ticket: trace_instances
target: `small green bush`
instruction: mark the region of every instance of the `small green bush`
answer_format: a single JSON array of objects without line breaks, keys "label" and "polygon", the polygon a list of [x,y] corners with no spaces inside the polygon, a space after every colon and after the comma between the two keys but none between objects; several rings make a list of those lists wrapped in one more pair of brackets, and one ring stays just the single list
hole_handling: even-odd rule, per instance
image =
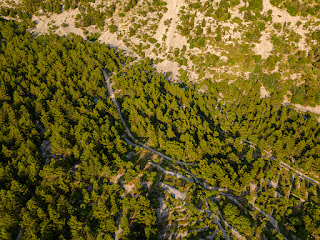
[{"label": "small green bush", "polygon": [[153,44],[154,44],[158,41],[154,38],[149,38],[149,42]]},{"label": "small green bush", "polygon": [[92,33],[91,35],[86,38],[90,41],[95,41],[100,37],[100,33],[96,33],[94,34]]},{"label": "small green bush", "polygon": [[111,33],[115,33],[118,29],[118,27],[116,25],[112,24],[113,25],[109,25],[109,29]]}]

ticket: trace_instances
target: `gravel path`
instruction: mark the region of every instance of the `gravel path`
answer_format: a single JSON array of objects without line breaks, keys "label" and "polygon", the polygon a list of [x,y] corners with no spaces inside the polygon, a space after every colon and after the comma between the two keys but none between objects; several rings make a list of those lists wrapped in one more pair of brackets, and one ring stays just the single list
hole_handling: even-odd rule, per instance
[{"label": "gravel path", "polygon": [[149,164],[155,167],[161,171],[166,174],[177,178],[181,178],[189,182],[194,183],[195,183],[193,179],[190,179],[178,173],[173,171],[167,170],[163,168],[159,165],[155,163],[148,161],[148,165]]}]

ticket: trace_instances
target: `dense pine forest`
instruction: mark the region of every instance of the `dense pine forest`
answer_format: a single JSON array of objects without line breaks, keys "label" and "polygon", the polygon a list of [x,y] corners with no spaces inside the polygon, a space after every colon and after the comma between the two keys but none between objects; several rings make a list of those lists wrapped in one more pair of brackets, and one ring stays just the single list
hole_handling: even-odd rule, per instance
[{"label": "dense pine forest", "polygon": [[106,46],[88,42],[75,35],[61,38],[51,34],[35,38],[23,28],[11,21],[1,20],[1,51],[1,96],[0,175],[1,186],[0,195],[0,210],[1,218],[0,231],[1,239],[15,239],[20,232],[23,239],[111,239],[117,229],[117,219],[122,214],[123,239],[137,239],[152,238],[157,231],[153,226],[155,224],[154,203],[144,193],[137,197],[123,196],[124,191],[116,184],[112,182],[118,171],[135,167],[127,159],[125,155],[128,151],[127,145],[120,137],[123,131],[117,113],[108,96],[101,70],[114,71],[130,60]]},{"label": "dense pine forest", "polygon": [[[193,83],[182,78],[178,81],[171,81],[168,75],[155,71],[153,59],[148,58],[141,60],[126,55],[120,50],[71,34],[62,37],[52,34],[35,36],[25,29],[27,25],[0,19],[0,182],[0,239],[203,239],[207,238],[224,239],[318,239],[320,235],[319,163],[320,141],[320,126],[314,114],[297,112],[292,106],[285,106],[278,102],[277,95],[269,98],[261,98],[259,92],[262,83],[268,84],[276,76],[257,70],[250,75],[250,79],[240,79],[237,85],[230,86],[226,81],[217,82],[206,80],[199,83]],[[131,1],[128,11],[136,5],[136,1]],[[110,80],[114,91],[108,90]]]}]

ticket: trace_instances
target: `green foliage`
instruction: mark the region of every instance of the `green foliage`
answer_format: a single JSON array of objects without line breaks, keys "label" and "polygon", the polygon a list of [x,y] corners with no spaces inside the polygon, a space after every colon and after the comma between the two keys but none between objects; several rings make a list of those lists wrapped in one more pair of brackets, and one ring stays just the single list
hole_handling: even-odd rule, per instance
[{"label": "green foliage", "polygon": [[204,48],[206,45],[206,41],[204,36],[201,37],[193,39],[191,43],[190,44],[190,48],[196,47],[200,48]]},{"label": "green foliage", "polygon": [[[156,239],[164,224],[174,233],[188,231],[187,239],[203,239],[215,232],[217,240],[224,238],[212,220],[213,214],[208,214],[204,220],[198,210],[221,212],[221,217],[248,239],[271,239],[282,238],[262,215],[249,210],[250,201],[257,195],[255,204],[275,218],[284,236],[289,239],[293,235],[300,239],[319,238],[318,203],[315,186],[293,187],[287,199],[291,176],[283,180],[285,173],[276,165],[281,160],[317,179],[319,174],[319,124],[311,113],[299,114],[290,106],[282,106],[283,96],[287,95],[292,103],[313,106],[320,103],[319,86],[320,66],[319,49],[320,35],[318,30],[307,36],[305,44],[310,44],[312,50],[298,51],[300,36],[292,31],[288,23],[272,24],[272,10],[262,15],[263,1],[248,0],[240,10],[244,17],[244,22],[239,18],[230,19],[235,6],[240,4],[240,0],[204,1],[192,1],[180,8],[178,31],[187,38],[190,48],[169,49],[152,37],[165,10],[166,1],[156,0],[140,3],[136,0],[129,0],[124,3],[102,1],[100,5],[94,4],[95,0],[23,0],[21,5],[11,8],[2,7],[0,11],[3,16],[19,17],[24,25],[1,21],[0,70],[0,217],[0,236],[5,239],[15,239],[20,231],[25,239],[113,239],[120,223],[122,231],[118,239]],[[155,71],[152,59],[125,65],[133,60],[96,42],[98,34],[87,36],[86,27],[94,25],[104,30],[105,19],[113,17],[116,11],[128,23],[126,34],[139,38],[143,42],[137,45],[125,36],[118,36],[144,59],[149,50],[158,55],[169,50],[168,57],[179,64],[179,81],[170,82],[170,73],[159,74]],[[132,132],[139,141],[160,151],[179,161],[195,163],[183,167],[165,160],[154,161],[166,169],[175,171],[192,179],[190,172],[205,186],[229,188],[227,192],[205,190],[201,186],[168,176],[145,166],[146,159],[136,156],[129,160],[128,149],[140,152],[139,148],[130,147],[123,141],[126,131],[107,93],[101,68],[112,74],[116,97],[124,118]],[[53,35],[34,38],[24,30],[25,26],[32,27],[31,17],[40,10],[46,15],[76,8],[80,11],[74,24],[83,30],[88,42],[74,35],[61,38]],[[184,204],[192,214],[173,210],[167,220],[156,221],[154,211],[159,205],[158,197],[164,195],[168,208],[177,207],[179,201],[153,183],[150,187],[141,187],[158,179],[188,193]],[[271,3],[295,16],[320,15],[318,2],[286,1],[271,0]],[[267,60],[251,51],[261,36],[261,31],[270,30],[270,25],[276,29],[272,36],[273,50]],[[275,193],[268,181],[275,181],[280,172],[279,184],[276,190],[282,197],[274,197]],[[261,84],[270,92],[270,98],[260,99]],[[113,19],[109,19],[107,28],[114,34],[118,29]],[[242,34],[238,41],[227,35],[231,30]],[[223,21],[237,22],[236,29],[227,27]],[[275,161],[265,158],[263,149],[269,150]],[[209,49],[219,51],[219,56],[204,52],[207,45]],[[310,21],[299,27],[310,30],[314,23]],[[258,185],[260,191],[250,193],[252,184]],[[198,20],[199,11],[208,18]],[[211,227],[198,232],[194,227]],[[174,220],[180,213],[186,220]],[[173,19],[167,19],[164,24],[169,27]],[[231,196],[240,201],[235,206]],[[255,143],[251,147],[245,139]],[[56,26],[51,23],[50,29],[55,30]],[[191,48],[200,48],[197,54]],[[131,192],[123,190],[129,186]],[[219,197],[219,204],[213,203]],[[156,59],[155,64],[164,59]]]},{"label": "green foliage", "polygon": [[189,35],[190,31],[194,28],[194,16],[191,16],[187,14],[185,14],[183,10],[180,11],[181,15],[181,18],[180,18],[182,22],[181,25],[178,25],[177,28],[183,36],[185,36]]},{"label": "green foliage", "polygon": [[261,0],[249,0],[249,9],[253,10],[262,11],[263,7],[263,1]]},{"label": "green foliage", "polygon": [[227,20],[231,18],[231,15],[229,11],[230,4],[228,0],[223,0],[221,1],[220,1],[218,9],[215,11],[214,16],[217,21],[223,21]]},{"label": "green foliage", "polygon": [[[97,239],[104,238],[111,239],[118,227],[116,222],[120,215],[119,209],[128,208],[120,197],[123,191],[116,185],[110,184],[111,176],[121,169],[128,168],[130,173],[131,164],[126,161],[127,145],[120,137],[123,131],[118,115],[107,93],[101,68],[109,72],[116,71],[125,61],[124,57],[104,45],[85,41],[80,37],[71,34],[67,37],[59,37],[55,35],[42,35],[36,38],[14,23],[0,19],[0,35],[2,44],[0,48],[0,59],[8,59],[0,62],[0,156],[1,160],[0,167],[0,214],[1,218],[0,229],[2,239],[15,239],[20,231],[24,239]],[[148,198],[141,195],[138,200],[127,197],[133,204],[130,208],[130,225],[127,230],[129,236],[140,235],[140,229],[151,239],[154,234],[155,215]],[[78,171],[73,170],[77,164]]]},{"label": "green foliage", "polygon": [[105,13],[98,8],[93,8],[89,3],[94,1],[92,0],[55,0],[57,1],[49,0],[40,0],[42,1],[34,0],[23,0],[13,9],[9,10],[3,9],[2,11],[3,15],[12,15],[13,18],[18,13],[19,18],[27,23],[31,25],[31,16],[41,9],[45,13],[53,13],[60,14],[63,10],[66,11],[72,9],[79,8],[80,14],[76,21],[76,25],[86,27],[93,25],[95,25],[99,27],[103,27],[106,15],[110,17],[114,13],[115,9],[115,5],[111,4],[107,9]]},{"label": "green foliage", "polygon": [[221,26],[219,25],[216,30],[216,34],[217,34],[215,38],[216,41],[221,41]]},{"label": "green foliage", "polygon": [[288,0],[284,1],[278,0],[272,0],[269,2],[275,6],[282,8],[284,8],[291,16],[295,16],[300,15],[304,17],[306,17],[309,15],[319,17],[319,11],[320,7],[319,2],[315,3],[311,2],[303,2],[295,0]]},{"label": "green foliage", "polygon": [[296,16],[299,12],[299,3],[298,1],[290,2],[292,1],[287,1],[285,2],[285,6],[287,9],[288,13],[292,16]]},{"label": "green foliage", "polygon": [[131,10],[133,8],[138,4],[138,0],[130,0],[126,6],[125,5],[124,11],[127,12]]},{"label": "green foliage", "polygon": [[79,26],[86,27],[88,27],[92,25],[95,25],[99,27],[104,27],[105,24],[106,14],[98,9],[91,7],[90,3],[85,5],[80,5],[79,10],[80,10],[80,14],[76,19]]},{"label": "green foliage", "polygon": [[275,69],[276,66],[278,61],[280,60],[280,58],[274,55],[270,55],[264,62],[264,67],[269,70],[271,71]]},{"label": "green foliage", "polygon": [[154,38],[149,38],[149,42],[153,44],[154,44],[158,41]]},{"label": "green foliage", "polygon": [[107,17],[112,17],[116,10],[116,4],[112,3],[114,4],[111,4],[111,5],[107,7],[106,13]]},{"label": "green foliage", "polygon": [[91,33],[91,35],[86,38],[90,41],[95,41],[100,37],[100,33]]},{"label": "green foliage", "polygon": [[320,31],[318,30],[319,31],[314,31],[312,34],[312,39],[314,40],[318,40],[316,41],[320,42]]},{"label": "green foliage", "polygon": [[261,80],[264,86],[265,86],[269,89],[276,90],[278,87],[279,82],[281,78],[281,75],[278,73],[275,73],[271,74],[261,74]]},{"label": "green foliage", "polygon": [[230,0],[230,6],[233,7],[234,7],[240,4],[240,0]]},{"label": "green foliage", "polygon": [[152,1],[153,5],[157,7],[158,6],[164,6],[168,4],[164,1],[160,0],[154,0]]},{"label": "green foliage", "polygon": [[291,90],[292,92],[292,100],[291,98],[292,103],[297,103],[303,105],[309,105],[313,106],[316,105],[320,105],[320,94],[318,90],[318,86],[311,85],[305,84],[301,84],[303,85],[296,86],[292,86]]},{"label": "green foliage", "polygon": [[135,35],[136,30],[132,28],[130,28],[129,33],[129,37],[131,37]]},{"label": "green foliage", "polygon": [[[153,147],[180,161],[197,162],[198,166],[192,168],[193,173],[199,178],[214,186],[226,187],[240,194],[255,176],[264,176],[265,166],[270,163],[255,156],[260,152],[240,143],[245,138],[254,142],[263,149],[270,148],[275,156],[281,159],[294,155],[297,165],[308,172],[312,167],[320,170],[315,160],[315,151],[307,151],[306,142],[310,145],[315,144],[317,140],[310,140],[305,133],[319,133],[319,126],[314,118],[306,120],[299,114],[290,108],[273,105],[272,99],[279,96],[281,91],[285,91],[279,87],[280,73],[266,74],[259,72],[258,78],[272,93],[271,99],[261,100],[257,94],[260,84],[254,84],[255,78],[251,75],[252,85],[251,89],[246,89],[248,95],[237,94],[240,90],[236,85],[233,93],[226,87],[227,83],[213,83],[209,81],[203,82],[207,89],[205,94],[200,94],[196,88],[186,81],[184,84],[174,84],[165,80],[163,76],[156,73],[152,67],[137,63],[129,68],[117,73],[113,78],[116,88],[121,88],[120,100],[122,104],[121,109],[133,133],[142,141],[146,141]],[[227,221],[245,235],[249,237],[254,234],[253,219],[247,217],[233,205],[227,205],[224,210]],[[280,212],[279,217],[289,225],[288,229],[297,229],[302,225],[293,218],[288,219]],[[219,58],[213,55],[204,57],[200,55],[191,57],[195,63],[202,61],[206,62],[215,61]],[[230,95],[232,102],[219,105],[216,96],[221,92],[226,96]],[[191,200],[196,204],[198,198],[196,194]],[[239,85],[244,88],[243,82],[239,81]],[[304,130],[304,135],[296,133]],[[185,73],[180,71],[182,79]],[[256,56],[258,62],[262,60]],[[215,107],[219,106],[219,110]]]},{"label": "green foliage", "polygon": [[226,215],[226,219],[235,227],[237,227],[239,228],[241,233],[246,235],[248,236],[252,236],[254,232],[254,229],[252,229],[250,221],[240,213],[239,209],[235,206],[229,203],[224,208],[224,214]]},{"label": "green foliage", "polygon": [[275,6],[279,7],[280,3],[284,2],[281,0],[270,0],[270,3]]},{"label": "green foliage", "polygon": [[109,25],[109,29],[111,33],[115,33],[118,29],[118,27],[116,25],[112,24],[113,25]]},{"label": "green foliage", "polygon": [[[40,7],[40,3],[41,3],[40,1],[30,0],[22,0],[21,3],[22,8],[26,11],[32,14],[33,13]],[[52,4],[51,6],[53,10],[53,6],[59,5],[60,1],[56,1],[58,2],[56,4]],[[52,2],[54,3],[54,1]]]}]

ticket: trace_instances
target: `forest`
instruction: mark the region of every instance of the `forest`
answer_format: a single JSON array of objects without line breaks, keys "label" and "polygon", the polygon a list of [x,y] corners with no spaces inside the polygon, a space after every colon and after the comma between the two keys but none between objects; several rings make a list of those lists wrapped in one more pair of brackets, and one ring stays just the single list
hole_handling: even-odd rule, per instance
[{"label": "forest", "polygon": [[119,171],[132,168],[133,164],[125,158],[129,148],[120,136],[124,129],[119,122],[119,118],[105,88],[101,67],[109,72],[114,71],[130,60],[104,45],[84,41],[81,37],[74,35],[62,38],[55,35],[46,35],[35,38],[20,25],[0,19],[1,46],[0,51],[1,84],[0,135],[0,180],[1,184],[0,197],[0,231],[1,239],[15,239],[19,233],[26,239],[112,239],[116,230],[116,221],[122,213],[123,239],[152,239],[156,233],[154,208],[156,203],[150,201],[151,195],[142,194],[138,197],[122,196],[124,190],[111,181]]},{"label": "forest", "polygon": [[[25,19],[20,23],[0,18],[0,217],[0,239],[204,239],[208,237],[218,239],[316,239],[320,238],[319,159],[320,126],[314,114],[297,112],[292,105],[280,104],[289,84],[281,84],[282,74],[272,72],[280,59],[273,55],[263,60],[250,52],[243,57],[244,47],[224,64],[234,64],[241,60],[250,71],[249,78],[237,77],[237,84],[229,84],[229,79],[217,81],[208,78],[199,82],[192,82],[182,73],[179,80],[173,82],[168,73],[159,73],[155,68],[155,61],[147,57],[143,59],[130,56],[119,49],[100,44],[95,38],[86,40],[74,34],[59,36],[54,34],[34,35],[27,30],[32,25],[31,16],[39,7],[45,12],[60,13],[62,7],[79,8],[80,14],[76,18],[79,28],[94,25],[102,28],[105,22],[100,16],[111,17],[118,6],[108,4],[107,13],[90,7],[90,1],[46,1],[22,0],[25,11],[2,8],[1,15]],[[291,69],[302,69],[310,65],[305,84],[289,86],[293,94],[292,102],[318,104],[319,49],[314,44],[308,56],[299,50],[287,58]],[[221,64],[221,57],[209,53],[203,56],[195,55],[189,57],[198,69]],[[176,28],[194,42],[193,47],[205,47],[205,38],[192,39],[193,18],[184,17],[184,22]],[[217,19],[229,19],[228,6],[238,5],[237,1],[221,1],[218,12],[208,9],[207,14]],[[249,1],[248,13],[261,8],[261,1]],[[126,14],[136,7],[139,1],[130,0],[123,10]],[[260,98],[260,89],[263,85],[271,91],[271,97]],[[285,44],[284,39],[275,36],[271,39],[277,45]],[[150,7],[164,7],[163,1],[154,1]],[[184,49],[173,54],[183,62]],[[320,35],[316,32],[311,36],[314,42],[320,43]],[[301,6],[300,10],[290,10],[293,15],[309,10]],[[253,26],[259,33],[264,27],[262,23]],[[202,36],[204,25],[193,29]],[[202,4],[192,3],[189,8],[202,8]],[[216,37],[212,41],[221,42],[220,30]],[[150,44],[155,44],[157,40],[146,36]],[[112,82],[113,94],[108,87],[108,81]],[[107,26],[117,32],[117,25]],[[280,7],[291,8],[288,3]]]}]

